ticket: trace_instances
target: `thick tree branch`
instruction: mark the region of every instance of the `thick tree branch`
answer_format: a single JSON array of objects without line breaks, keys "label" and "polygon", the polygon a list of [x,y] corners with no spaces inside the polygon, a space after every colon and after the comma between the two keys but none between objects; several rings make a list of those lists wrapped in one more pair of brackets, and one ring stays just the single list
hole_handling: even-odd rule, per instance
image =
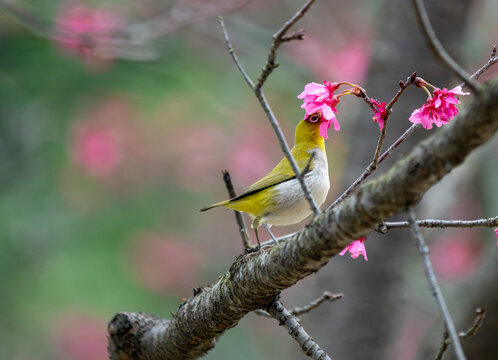
[{"label": "thick tree branch", "polygon": [[137,320],[137,314],[119,313],[109,325],[111,331],[109,346],[111,359],[194,359],[204,354],[213,347],[213,341],[225,331],[237,325],[238,321],[250,311],[268,307],[279,291],[291,286],[301,279],[317,271],[352,241],[367,234],[385,219],[406,210],[408,206],[416,204],[429,189],[454,168],[463,162],[471,152],[491,138],[498,128],[498,82],[484,84],[481,96],[475,97],[452,122],[413,148],[410,154],[396,163],[386,174],[361,186],[358,191],[333,209],[322,213],[301,231],[267,251],[249,257],[240,255],[227,273],[223,274],[214,285],[201,289],[191,298],[182,303],[170,323],[153,317]]}]

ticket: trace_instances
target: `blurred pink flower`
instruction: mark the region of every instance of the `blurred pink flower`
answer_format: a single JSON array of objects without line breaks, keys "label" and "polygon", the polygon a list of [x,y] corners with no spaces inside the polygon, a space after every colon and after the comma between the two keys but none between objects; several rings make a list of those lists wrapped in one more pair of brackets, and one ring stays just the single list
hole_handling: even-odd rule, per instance
[{"label": "blurred pink flower", "polygon": [[322,41],[306,33],[306,41],[289,43],[290,54],[296,62],[312,70],[315,77],[332,79],[341,78],[353,83],[361,83],[365,79],[370,61],[370,40],[357,37],[348,39],[341,45],[334,44],[330,41]]},{"label": "blurred pink flower", "polygon": [[497,247],[498,245],[498,227],[494,229],[495,233],[496,233],[497,241]]},{"label": "blurred pink flower", "polygon": [[366,249],[363,243],[366,239],[367,238],[363,237],[354,241],[342,250],[339,254],[339,255],[343,256],[348,250],[351,254],[351,257],[354,259],[358,258],[361,254],[364,258],[367,262],[368,261],[366,251]]},{"label": "blurred pink flower", "polygon": [[[87,59],[95,53],[105,48],[105,44],[111,40],[114,33],[124,25],[123,19],[117,12],[99,7],[92,7],[83,4],[71,2],[65,2],[61,7],[57,16],[55,27],[56,41],[63,52],[82,55],[83,58]],[[107,57],[106,61],[111,60]]]},{"label": "blurred pink flower", "polygon": [[73,147],[73,157],[76,163],[83,167],[90,175],[96,178],[104,178],[112,174],[121,164],[123,158],[122,154],[123,150],[121,135],[114,129],[103,124],[82,123],[75,127],[75,137]]},{"label": "blurred pink flower", "polygon": [[56,359],[65,360],[69,359],[76,360],[101,360],[107,358],[107,325],[106,321],[95,316],[74,310],[64,312],[58,316],[53,327],[52,335]]},{"label": "blurred pink flower", "polygon": [[432,129],[433,124],[439,127],[449,122],[452,118],[458,114],[458,110],[455,105],[461,103],[458,99],[458,95],[469,95],[470,93],[463,92],[461,87],[458,86],[451,90],[444,88],[442,89],[436,88],[433,93],[433,96],[428,98],[426,103],[420,108],[414,110],[408,120],[415,124],[421,124],[426,129]]},{"label": "blurred pink flower", "polygon": [[384,120],[387,112],[386,107],[385,109],[386,103],[384,102],[380,103],[376,100],[372,98],[372,103],[377,109],[372,119],[373,119],[374,122],[377,122],[381,131],[384,127]]},{"label": "blurred pink flower", "polygon": [[135,274],[143,285],[151,291],[160,293],[169,292],[175,292],[183,294],[191,291],[192,286],[199,282],[199,279],[202,257],[196,248],[192,247],[182,240],[177,238],[169,237],[154,233],[142,233],[135,237],[128,250],[128,257],[132,259],[132,265],[130,268],[134,270]]},{"label": "blurred pink flower", "polygon": [[304,99],[301,108],[305,109],[305,116],[308,120],[313,114],[319,114],[321,123],[320,126],[320,134],[324,139],[328,139],[327,131],[332,123],[333,123],[335,131],[339,131],[340,127],[337,119],[335,115],[337,111],[335,107],[339,102],[339,98],[333,94],[335,90],[337,90],[339,85],[325,80],[323,85],[315,83],[314,82],[306,84],[303,92],[296,97],[299,99]]},{"label": "blurred pink flower", "polygon": [[431,259],[433,263],[434,269],[438,277],[443,281],[450,281],[463,280],[473,275],[477,269],[479,265],[481,254],[481,248],[478,242],[472,238],[472,231],[458,230],[460,231],[451,231],[449,234],[439,237],[431,247]]},{"label": "blurred pink flower", "polygon": [[144,133],[141,123],[137,120],[136,109],[132,101],[126,97],[118,95],[109,95],[100,101],[90,106],[86,105],[81,113],[74,121],[72,127],[69,147],[72,162],[82,169],[90,176],[101,183],[120,190],[123,186],[127,189],[136,184],[142,184],[147,178],[144,174],[144,169],[149,162],[144,158],[150,142],[144,138]]}]

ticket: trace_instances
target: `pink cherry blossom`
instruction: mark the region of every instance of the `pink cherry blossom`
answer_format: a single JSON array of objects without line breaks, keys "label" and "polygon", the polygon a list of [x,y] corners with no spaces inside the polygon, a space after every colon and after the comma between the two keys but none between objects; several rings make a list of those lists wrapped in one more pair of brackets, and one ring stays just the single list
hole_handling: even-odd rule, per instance
[{"label": "pink cherry blossom", "polygon": [[442,89],[436,88],[433,93],[433,96],[428,98],[427,102],[420,108],[413,111],[409,119],[413,124],[420,124],[427,129],[432,129],[433,124],[439,127],[449,122],[452,118],[458,114],[458,110],[456,105],[460,103],[458,96],[461,95],[469,95],[469,92],[463,92],[461,86],[458,86],[451,90],[444,88]]},{"label": "pink cherry blossom", "polygon": [[374,107],[377,107],[377,111],[376,109],[374,116],[372,117],[373,121],[378,123],[380,130],[383,130],[384,126],[384,122],[387,111],[385,107],[386,107],[386,103],[384,102],[380,103],[376,100],[372,98],[371,102]]},{"label": "pink cherry blossom", "polygon": [[351,257],[354,259],[358,258],[361,254],[367,262],[368,260],[366,252],[366,249],[363,243],[366,239],[367,238],[363,237],[359,239],[354,241],[342,250],[339,254],[339,255],[343,256],[348,250],[351,254]]},{"label": "pink cherry blossom", "polygon": [[434,105],[434,98],[428,98],[427,103],[422,106],[422,107],[417,109],[413,111],[409,119],[409,121],[415,124],[420,124],[426,129],[432,129],[432,125],[435,124],[439,127],[443,124],[442,123],[437,111]]},{"label": "pink cherry blossom", "polygon": [[328,139],[327,131],[333,123],[335,132],[340,130],[340,126],[335,115],[337,111],[335,107],[339,102],[339,98],[334,95],[334,91],[340,86],[336,83],[332,83],[325,80],[323,85],[314,82],[306,84],[303,92],[297,96],[300,99],[304,99],[301,108],[305,109],[305,114],[306,118],[316,113],[320,114],[321,123],[319,128],[320,130],[320,134],[324,139]]},{"label": "pink cherry blossom", "polygon": [[498,245],[498,227],[494,229],[495,233],[496,233],[497,241],[497,247]]}]

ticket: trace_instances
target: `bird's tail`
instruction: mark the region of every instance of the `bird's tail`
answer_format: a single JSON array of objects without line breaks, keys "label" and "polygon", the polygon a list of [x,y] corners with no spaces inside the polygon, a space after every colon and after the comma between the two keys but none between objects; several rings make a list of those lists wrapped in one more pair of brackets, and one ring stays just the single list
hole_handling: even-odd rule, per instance
[{"label": "bird's tail", "polygon": [[201,212],[209,210],[209,209],[221,206],[223,206],[227,205],[230,201],[231,200],[226,200],[224,201],[207,206],[200,209]]}]

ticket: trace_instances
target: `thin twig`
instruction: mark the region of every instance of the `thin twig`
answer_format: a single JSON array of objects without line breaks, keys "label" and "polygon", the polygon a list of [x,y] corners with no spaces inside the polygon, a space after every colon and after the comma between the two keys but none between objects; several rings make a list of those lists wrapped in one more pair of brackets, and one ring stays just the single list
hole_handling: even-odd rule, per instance
[{"label": "thin twig", "polygon": [[221,15],[218,19],[223,32],[227,47],[230,54],[239,71],[240,71],[244,79],[249,86],[253,89],[254,89],[254,83],[246,72],[239,60],[237,55],[233,48],[229,37],[222,17]]},{"label": "thin twig", "polygon": [[416,78],[417,72],[413,72],[410,77],[409,76],[405,82],[404,83],[401,79],[398,84],[400,88],[393,98],[391,100],[386,107],[386,110],[391,110],[394,105],[399,99],[400,97],[403,93],[409,86],[415,82]]},{"label": "thin twig", "polygon": [[[285,37],[288,30],[300,19],[301,19],[315,1],[316,0],[308,0],[302,7],[302,8],[295,13],[273,36],[273,40],[269,50],[267,60],[257,81],[256,85],[254,89],[261,89],[268,77],[278,65],[276,62],[277,55],[277,51],[282,42],[288,41],[290,37]],[[303,38],[296,38],[301,40]]]},{"label": "thin twig", "polygon": [[495,56],[495,57],[490,58],[487,63],[482,66],[478,71],[470,77],[476,80],[487,70],[492,66],[498,62],[498,57]]},{"label": "thin twig", "polygon": [[417,130],[421,128],[421,124],[413,124],[383,153],[379,158],[378,163],[379,164],[386,159],[385,158],[391,154],[393,150],[394,150],[407,138],[413,133]]},{"label": "thin twig", "polygon": [[316,156],[316,152],[314,150],[310,155],[308,159],[307,163],[303,169],[302,173],[305,174],[310,171],[312,161],[315,157]]},{"label": "thin twig", "polygon": [[276,62],[277,55],[277,51],[286,35],[287,31],[300,19],[301,19],[315,1],[316,0],[308,0],[289,20],[285,22],[283,26],[273,35],[273,40],[270,47],[266,63],[262,70],[255,86],[253,86],[253,90],[256,96],[268,118],[275,132],[282,150],[289,162],[301,186],[305,196],[315,217],[320,214],[320,210],[314,200],[304,180],[303,174],[299,169],[291,153],[282,131],[276,118],[273,113],[269,104],[266,99],[262,90],[262,87],[269,76],[278,65]]},{"label": "thin twig", "polygon": [[279,300],[276,300],[267,308],[272,317],[279,321],[279,324],[286,327],[289,333],[296,341],[300,346],[303,352],[309,357],[316,360],[331,360],[331,358],[325,353],[311,336],[307,334],[307,333],[298,321],[296,317],[291,314],[282,304]]},{"label": "thin twig", "polygon": [[454,345],[455,349],[455,353],[458,360],[465,360],[466,358],[459,340],[458,334],[442,293],[440,288],[429,256],[430,250],[419,230],[415,217],[415,212],[411,206],[408,211],[409,220],[413,236],[417,244],[418,250],[421,257],[424,270],[427,279],[432,293],[435,298],[449,333],[450,338]]},{"label": "thin twig", "polygon": [[[386,115],[384,119],[384,126],[381,132],[372,162],[375,171],[375,167],[385,158],[384,156],[381,161],[379,157],[385,137],[386,130],[389,118],[390,118],[392,108],[399,98],[403,93],[410,85],[414,83],[416,76],[416,71],[404,82],[400,81],[399,85],[400,88],[393,98],[386,107]],[[400,143],[406,139],[407,138],[402,138]]]},{"label": "thin twig", "polygon": [[261,309],[257,309],[259,310],[255,310],[254,313],[260,316],[271,318],[273,317],[266,311]]},{"label": "thin twig", "polygon": [[[460,332],[458,335],[461,339],[468,339],[474,336],[479,329],[482,325],[485,318],[485,312],[486,312],[485,308],[479,307],[475,309],[475,317],[472,325],[465,331]],[[445,328],[443,335],[443,339],[441,345],[437,354],[434,360],[441,360],[445,352],[451,343],[447,329]]]},{"label": "thin twig", "polygon": [[304,40],[304,37],[305,33],[304,29],[299,29],[301,30],[296,31],[289,35],[284,36],[281,38],[281,42],[287,42],[295,40]]},{"label": "thin twig", "polygon": [[[288,312],[294,316],[298,316],[309,312],[320,306],[322,304],[327,301],[332,302],[343,298],[345,294],[339,293],[341,294],[334,294],[326,291],[318,298],[312,301],[308,304],[302,307],[296,307]],[[257,315],[268,317],[272,317],[266,310],[259,310],[254,311]]]},{"label": "thin twig", "polygon": [[[489,218],[474,220],[436,220],[432,219],[418,220],[416,222],[419,227],[432,228],[461,228],[484,227],[494,227],[498,226],[498,216]],[[401,221],[399,222],[385,222],[379,225],[376,229],[379,232],[385,234],[391,229],[395,229],[411,227],[409,221]]]},{"label": "thin twig", "polygon": [[388,111],[384,119],[384,125],[381,131],[380,132],[379,138],[374,152],[374,156],[371,163],[372,170],[373,172],[378,164],[378,160],[382,147],[385,137],[390,111]]},{"label": "thin twig", "polygon": [[318,298],[306,305],[302,307],[297,307],[290,311],[291,315],[298,316],[302,314],[307,313],[318,307],[326,301],[331,302],[341,299],[345,296],[342,293],[338,294],[334,294],[327,291],[322,294],[322,296]]},{"label": "thin twig", "polygon": [[[480,68],[474,73],[472,74],[470,78],[474,80],[478,80],[481,75],[491,67],[498,62],[498,56],[496,56],[497,45],[495,44],[492,49],[490,59]],[[459,85],[464,87],[465,83],[464,83],[463,83]]]},{"label": "thin twig", "polygon": [[484,321],[486,314],[486,309],[483,307],[479,307],[475,309],[475,316],[473,324],[465,331],[463,331],[459,333],[459,337],[463,339],[468,339],[474,336],[482,325]]},{"label": "thin twig", "polygon": [[[220,22],[228,49],[235,63],[248,85],[250,86],[267,116],[279,142],[282,151],[289,162],[300,184],[306,198],[315,217],[320,214],[320,210],[316,204],[304,180],[304,177],[290,151],[289,147],[277,120],[268,102],[265,97],[261,87],[264,81],[259,85],[255,85],[245,71],[236,54],[232,46],[222,18],[219,18]],[[282,28],[274,35],[280,39],[285,33],[296,21],[302,17],[314,0],[309,0],[290,20],[286,22]],[[272,43],[273,53],[271,49],[268,62],[274,54],[275,58],[278,46],[274,46],[276,40]],[[270,69],[265,66],[262,71],[261,79],[264,72],[269,71],[265,78],[273,71],[274,67]]]},{"label": "thin twig", "polygon": [[437,354],[435,358],[435,360],[442,360],[443,356],[451,342],[449,339],[449,335],[447,330],[446,327],[443,333],[443,339],[441,343],[440,347]]},{"label": "thin twig", "polygon": [[[241,212],[234,210],[236,220],[241,238],[242,239],[243,249],[251,248],[250,240],[244,220]],[[227,189],[230,198],[234,198],[236,195],[231,179],[229,172],[225,170],[226,171],[222,171],[223,176],[223,180]]]},{"label": "thin twig", "polygon": [[379,138],[371,165],[372,165],[374,171],[376,167],[380,162],[379,157],[385,137],[387,125],[391,114],[391,110],[394,105],[402,94],[410,85],[414,83],[416,76],[416,72],[414,72],[405,82],[401,81],[399,83],[400,88],[393,98],[386,107],[386,114],[384,120],[384,126],[379,137]]},{"label": "thin twig", "polygon": [[431,49],[441,62],[445,65],[459,78],[476,94],[480,92],[478,83],[474,81],[471,77],[446,51],[436,35],[429,18],[422,0],[412,0],[415,12],[420,26],[428,44]]},{"label": "thin twig", "polygon": [[368,166],[356,180],[344,191],[342,195],[337,198],[327,209],[328,210],[333,208],[339,204],[357,188],[362,181],[372,174],[375,169],[375,168],[372,167],[372,164],[369,164]]}]

